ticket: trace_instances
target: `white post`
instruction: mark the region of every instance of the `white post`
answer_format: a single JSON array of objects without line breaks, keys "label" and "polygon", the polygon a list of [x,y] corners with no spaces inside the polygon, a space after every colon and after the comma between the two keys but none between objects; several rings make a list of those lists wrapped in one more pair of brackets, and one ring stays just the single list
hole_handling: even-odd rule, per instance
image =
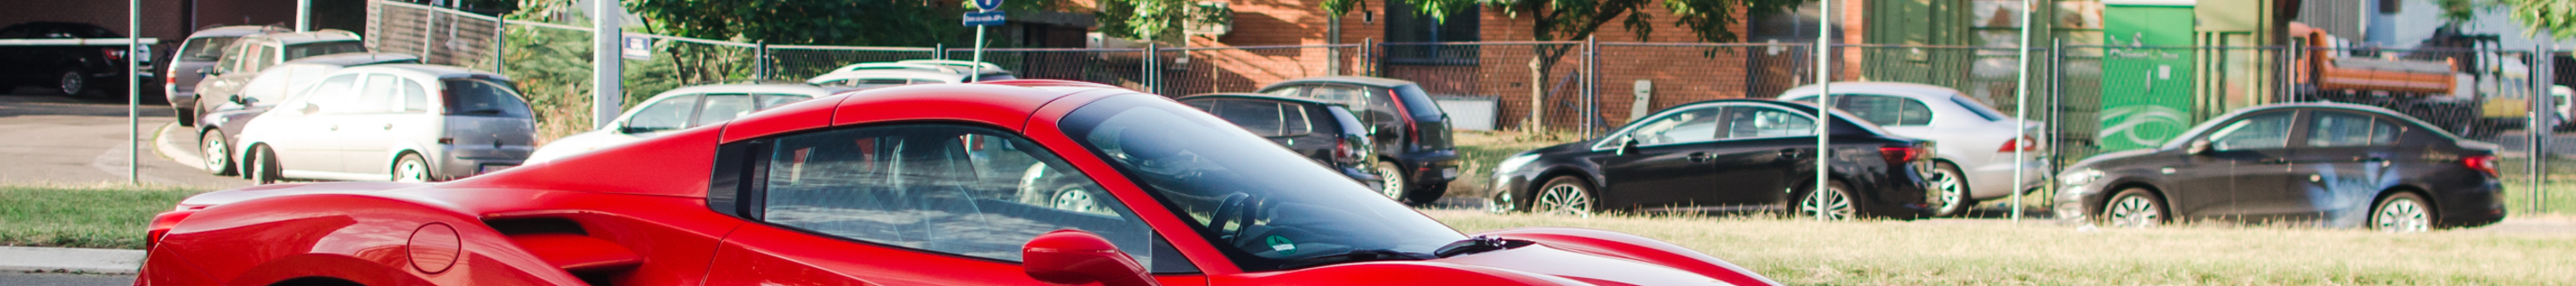
[{"label": "white post", "polygon": [[128,136],[127,144],[129,184],[140,184],[139,175],[139,119],[140,79],[138,75],[140,58],[151,56],[141,53],[140,14],[140,0],[129,0],[129,29],[125,71],[128,79]]},{"label": "white post", "polygon": [[972,61],[975,66],[970,68],[970,82],[980,82],[980,64],[981,66],[984,51],[987,26],[977,26]]},{"label": "white post", "polygon": [[[1823,192],[1829,190],[1830,181],[1829,174],[1832,149],[1829,144],[1831,135],[1830,130],[1831,111],[1834,107],[1830,86],[1832,81],[1831,70],[1831,61],[1833,27],[1833,6],[1831,2],[1840,0],[1820,0],[1819,11],[1819,36],[1815,45],[1815,67],[1819,90],[1818,102],[1819,110],[1815,113],[1816,141],[1814,173],[1815,177],[1814,188],[1811,192]],[[1822,202],[1817,202],[1819,208],[1816,218],[1820,220],[1825,218]],[[1797,198],[1798,208],[1805,208],[1806,198]],[[1819,195],[1811,193],[1810,197]],[[1849,200],[1854,198],[1844,197]]]},{"label": "white post", "polygon": [[295,29],[299,32],[304,32],[311,31],[311,26],[310,22],[312,21],[311,10],[312,0],[298,0]]},{"label": "white post", "polygon": [[593,91],[594,111],[593,124],[595,128],[604,128],[619,114],[622,103],[622,80],[620,48],[622,44],[622,15],[618,0],[589,0],[595,3],[591,15],[594,28],[593,79],[594,87]]},{"label": "white post", "polygon": [[2017,47],[2017,71],[2015,111],[2015,134],[2010,140],[2014,140],[2013,159],[2013,173],[2010,192],[2011,221],[2017,223],[2021,221],[2024,210],[2022,195],[2026,156],[2024,150],[2036,142],[2019,142],[2028,136],[2025,132],[2028,128],[2027,117],[2029,108],[2028,103],[2030,63],[2029,62],[2031,38],[2031,16],[2036,7],[2035,1],[2024,0],[2019,22],[2020,41]]}]

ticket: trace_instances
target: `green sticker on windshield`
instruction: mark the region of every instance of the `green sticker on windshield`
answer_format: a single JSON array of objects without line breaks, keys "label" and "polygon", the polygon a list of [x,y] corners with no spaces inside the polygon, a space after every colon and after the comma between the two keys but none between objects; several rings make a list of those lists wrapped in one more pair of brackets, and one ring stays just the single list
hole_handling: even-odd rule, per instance
[{"label": "green sticker on windshield", "polygon": [[1291,241],[1284,237],[1276,235],[1273,235],[1266,237],[1265,242],[1275,251],[1284,255],[1293,255],[1297,250],[1292,241]]}]

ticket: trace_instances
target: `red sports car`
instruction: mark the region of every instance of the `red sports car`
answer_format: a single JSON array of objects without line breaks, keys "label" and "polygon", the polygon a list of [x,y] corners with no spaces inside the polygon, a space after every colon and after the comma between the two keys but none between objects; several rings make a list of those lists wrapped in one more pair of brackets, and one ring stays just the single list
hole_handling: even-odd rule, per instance
[{"label": "red sports car", "polygon": [[822,98],[597,152],[440,184],[330,183],[257,186],[193,196],[154,220],[139,284],[152,285],[1570,285],[1771,285],[1776,283],[1713,257],[1649,238],[1595,230],[1538,227],[1464,235],[1254,135],[1164,97],[1095,84],[1062,81],[1022,80],[878,89]]}]

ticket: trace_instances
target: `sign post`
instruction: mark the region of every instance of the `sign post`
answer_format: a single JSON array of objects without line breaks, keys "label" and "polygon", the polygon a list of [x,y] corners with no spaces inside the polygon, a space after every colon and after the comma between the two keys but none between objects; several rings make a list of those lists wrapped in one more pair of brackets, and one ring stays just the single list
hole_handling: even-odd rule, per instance
[{"label": "sign post", "polygon": [[1001,24],[1006,20],[1005,13],[998,11],[1004,0],[971,0],[971,4],[980,11],[966,13],[963,18],[964,25],[976,27],[976,34],[972,59],[976,67],[970,67],[970,75],[969,82],[980,82],[981,66],[986,39],[987,27]]}]

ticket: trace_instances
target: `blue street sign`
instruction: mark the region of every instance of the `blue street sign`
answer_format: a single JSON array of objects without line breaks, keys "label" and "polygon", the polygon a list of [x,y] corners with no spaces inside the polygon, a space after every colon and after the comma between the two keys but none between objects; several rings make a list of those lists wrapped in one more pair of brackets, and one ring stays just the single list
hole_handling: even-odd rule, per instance
[{"label": "blue street sign", "polygon": [[975,8],[985,11],[991,11],[1000,9],[1003,2],[1003,0],[972,0],[971,2]]},{"label": "blue street sign", "polygon": [[995,26],[1002,25],[1006,19],[1005,13],[1001,11],[983,11],[979,12],[969,12],[964,15],[963,20],[965,26]]}]

